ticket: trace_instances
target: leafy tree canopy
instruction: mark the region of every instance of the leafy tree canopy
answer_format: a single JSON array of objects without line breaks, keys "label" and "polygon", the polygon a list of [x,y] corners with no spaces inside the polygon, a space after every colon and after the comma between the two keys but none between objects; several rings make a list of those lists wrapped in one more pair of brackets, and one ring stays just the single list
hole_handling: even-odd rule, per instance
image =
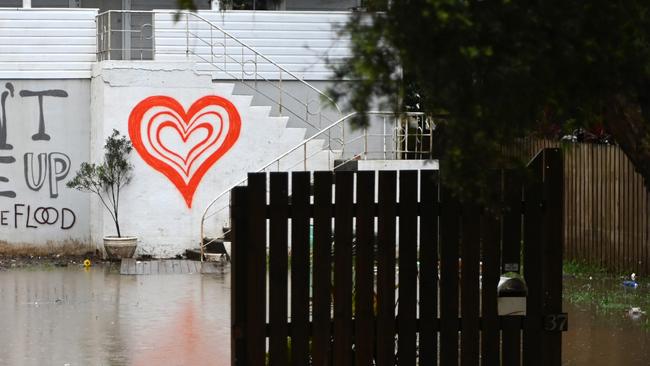
[{"label": "leafy tree canopy", "polygon": [[367,0],[368,13],[355,13],[346,28],[351,37],[353,55],[346,63],[336,68],[338,76],[359,81],[342,84],[334,90],[339,97],[345,95],[354,109],[365,112],[376,96],[390,96],[391,107],[404,111],[404,97],[416,89],[424,112],[447,115],[440,129],[442,136],[436,143],[440,144],[444,174],[462,193],[471,194],[480,189],[488,167],[509,161],[500,147],[512,145],[516,138],[531,135],[549,126],[570,130],[579,126],[602,125],[610,132],[644,178],[647,186],[650,176],[650,1],[572,0],[553,1],[495,0],[403,0],[395,1]]}]

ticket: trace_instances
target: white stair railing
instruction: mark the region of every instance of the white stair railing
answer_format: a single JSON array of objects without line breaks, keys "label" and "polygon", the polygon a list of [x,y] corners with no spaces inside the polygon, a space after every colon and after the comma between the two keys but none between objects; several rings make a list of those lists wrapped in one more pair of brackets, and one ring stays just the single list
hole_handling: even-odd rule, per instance
[{"label": "white stair railing", "polygon": [[[253,94],[266,100],[280,116],[288,116],[295,127],[306,127],[309,134],[314,133],[338,120],[342,115],[340,107],[329,95],[278,63],[263,54],[196,12],[163,10],[147,11],[110,10],[97,15],[97,61],[115,59],[117,55],[130,55],[116,59],[143,59],[156,60],[157,52],[164,52],[156,49],[156,33],[162,30],[156,28],[157,17],[161,16],[177,18],[175,28],[164,32],[182,32],[179,28],[183,28],[185,46],[174,50],[169,48],[164,51],[167,56],[174,53],[183,54],[187,61],[196,62],[203,71],[213,73],[220,80],[232,80],[250,89]],[[331,132],[328,138],[332,146],[340,143],[342,130]],[[140,18],[144,24],[137,23]]]},{"label": "white stair railing", "polygon": [[[435,119],[430,116],[417,112],[397,113],[386,111],[372,111],[367,113],[370,121],[367,126],[348,133],[348,137],[343,139],[342,145],[346,147],[345,151],[336,152],[330,148],[309,150],[308,145],[312,142],[319,140],[329,141],[325,137],[334,129],[340,129],[345,130],[345,124],[359,113],[354,112],[344,116],[261,167],[254,172],[268,172],[310,170],[310,160],[316,158],[320,154],[327,154],[328,170],[334,170],[354,160],[379,159],[393,160],[406,159],[429,159],[432,153],[435,125]],[[206,234],[206,220],[223,213],[230,207],[230,193],[235,187],[247,184],[247,176],[215,197],[205,208],[201,218],[200,236],[201,240],[201,257],[203,257],[205,247],[216,240],[216,237],[208,238]]]}]

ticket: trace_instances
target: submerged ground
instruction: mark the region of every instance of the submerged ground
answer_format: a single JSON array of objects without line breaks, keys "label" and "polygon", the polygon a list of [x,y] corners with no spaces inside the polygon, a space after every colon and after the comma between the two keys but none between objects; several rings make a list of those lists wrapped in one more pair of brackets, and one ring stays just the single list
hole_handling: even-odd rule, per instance
[{"label": "submerged ground", "polygon": [[569,330],[563,338],[563,359],[565,365],[607,366],[612,365],[648,365],[650,358],[650,323],[646,310],[650,315],[650,278],[638,278],[638,287],[634,288],[622,285],[624,281],[629,279],[629,274],[614,275],[605,273],[602,269],[574,264],[565,264],[564,297],[564,310],[569,312]]},{"label": "submerged ground", "polygon": [[179,275],[121,276],[116,265],[101,264],[86,269],[78,263],[62,263],[49,261],[45,264],[10,268],[21,261],[9,261],[9,269],[0,270],[0,343],[0,365],[229,365],[230,332],[229,328],[230,286],[229,272],[207,275],[190,274]]},{"label": "submerged ground", "polygon": [[[0,262],[0,345],[0,365],[228,365],[230,350],[230,273],[227,265],[221,273],[207,275],[190,274],[181,275],[120,276],[117,265],[102,263],[85,269],[78,258],[33,258],[13,259],[2,258]],[[608,275],[598,269],[576,266],[565,266],[565,311],[570,312],[569,331],[564,335],[563,358],[565,365],[647,365],[650,358],[650,323],[645,313],[630,314],[629,310],[635,306],[643,311],[650,310],[650,279],[639,278],[639,288],[633,289],[622,286],[623,277],[616,275]]]}]

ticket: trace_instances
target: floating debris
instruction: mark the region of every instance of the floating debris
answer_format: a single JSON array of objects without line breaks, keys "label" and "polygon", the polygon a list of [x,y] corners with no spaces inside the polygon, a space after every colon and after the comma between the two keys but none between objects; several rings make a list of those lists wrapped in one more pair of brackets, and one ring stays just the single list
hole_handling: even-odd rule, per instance
[{"label": "floating debris", "polygon": [[639,285],[637,281],[636,282],[636,277],[635,273],[632,273],[630,277],[630,280],[624,280],[623,282],[623,286],[633,288],[637,288]]}]

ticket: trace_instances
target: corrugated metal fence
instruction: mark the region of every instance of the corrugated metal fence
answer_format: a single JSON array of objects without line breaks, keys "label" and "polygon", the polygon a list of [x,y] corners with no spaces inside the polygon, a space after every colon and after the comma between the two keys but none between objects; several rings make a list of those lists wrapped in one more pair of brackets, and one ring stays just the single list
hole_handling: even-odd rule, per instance
[{"label": "corrugated metal fence", "polygon": [[532,157],[541,148],[562,146],[564,152],[565,232],[565,258],[600,265],[612,271],[633,271],[639,274],[649,274],[650,219],[648,191],[644,187],[642,177],[637,173],[629,160],[618,146],[580,143],[564,144],[548,140],[529,140],[524,143],[522,152]]}]

